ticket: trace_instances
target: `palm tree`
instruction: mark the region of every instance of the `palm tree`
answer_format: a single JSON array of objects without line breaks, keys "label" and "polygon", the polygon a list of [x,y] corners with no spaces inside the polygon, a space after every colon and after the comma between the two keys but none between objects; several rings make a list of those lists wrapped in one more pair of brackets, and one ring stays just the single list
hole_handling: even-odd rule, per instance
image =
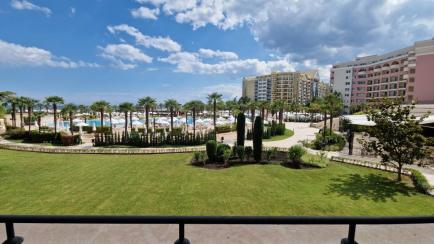
[{"label": "palm tree", "polygon": [[282,99],[279,99],[273,102],[273,108],[278,112],[278,116],[279,122],[281,125],[283,122],[283,113],[286,106],[286,101]]},{"label": "palm tree", "polygon": [[24,124],[23,115],[26,104],[27,98],[22,96],[16,98],[16,104],[19,110],[20,122],[20,128],[22,129],[24,128]]},{"label": "palm tree", "polygon": [[248,111],[248,106],[250,102],[250,98],[248,97],[242,97],[238,100],[237,105],[238,109],[242,112],[244,113],[247,109]]},{"label": "palm tree", "polygon": [[101,123],[100,127],[103,128],[104,122],[104,113],[110,105],[109,103],[103,100],[102,100],[94,102],[91,106],[91,109],[96,112],[99,112],[100,114],[100,123]]},{"label": "palm tree", "polygon": [[254,122],[256,110],[258,107],[258,102],[251,100],[248,104],[248,108],[250,109],[250,113],[252,126],[252,132],[253,130]]},{"label": "palm tree", "polygon": [[33,112],[33,113],[36,118],[36,122],[38,126],[38,131],[41,132],[41,118],[46,115],[46,112],[39,110],[41,111],[37,111]]},{"label": "palm tree", "polygon": [[265,111],[268,110],[269,106],[269,102],[267,101],[260,101],[259,103],[259,107],[261,110],[261,114],[262,120],[265,120],[266,116]]},{"label": "palm tree", "polygon": [[27,97],[23,98],[24,105],[27,106],[28,118],[28,131],[30,132],[31,130],[32,114],[34,106],[38,103],[38,100],[37,100],[30,98]]},{"label": "palm tree", "polygon": [[64,99],[62,97],[56,96],[50,96],[45,98],[45,102],[52,105],[54,118],[53,120],[54,122],[54,132],[56,135],[57,131],[57,106],[64,103]]},{"label": "palm tree", "polygon": [[111,134],[113,131],[112,118],[112,114],[115,109],[115,106],[111,105],[109,105],[106,110],[107,110],[107,112],[109,115],[110,130]]},{"label": "palm tree", "polygon": [[90,111],[89,107],[85,105],[80,105],[79,104],[78,109],[84,118],[84,122],[87,123],[87,117],[88,117],[87,113],[91,112]]},{"label": "palm tree", "polygon": [[62,113],[67,115],[69,119],[69,124],[71,135],[73,135],[73,118],[74,114],[77,110],[77,106],[75,104],[69,103],[67,104],[65,104],[62,110]]},{"label": "palm tree", "polygon": [[222,100],[222,94],[220,94],[215,92],[208,95],[208,104],[212,104],[213,108],[213,116],[214,134],[215,138],[217,138],[216,135],[216,119],[217,107],[217,103],[221,102]]},{"label": "palm tree", "polygon": [[[119,111],[124,113],[125,119],[125,125],[124,123],[125,129],[124,127],[125,138],[127,138],[128,134],[128,115],[129,111],[131,115],[132,112],[130,112],[134,109],[134,105],[133,104],[128,102],[124,102],[124,103],[119,104]],[[131,118],[133,116],[130,116],[130,120]]]},{"label": "palm tree", "polygon": [[311,120],[313,123],[313,115],[316,113],[320,112],[320,105],[317,100],[314,100],[313,102],[312,100],[307,108],[307,110],[310,114]]},{"label": "palm tree", "polygon": [[193,100],[183,105],[187,108],[192,111],[193,127],[193,131],[194,139],[196,136],[196,122],[196,112],[202,110],[205,106],[205,105],[202,101],[198,100]]},{"label": "palm tree", "polygon": [[235,97],[233,100],[230,100],[226,101],[225,105],[225,109],[229,111],[229,116],[231,116],[232,109],[237,106],[237,102]]},{"label": "palm tree", "polygon": [[15,93],[10,91],[2,91],[4,92],[0,92],[0,101],[4,103],[8,103],[11,104],[12,109],[11,110],[11,119],[14,127],[16,127],[16,100]]},{"label": "palm tree", "polygon": [[165,101],[165,106],[168,110],[169,108],[171,121],[170,124],[170,130],[173,131],[173,119],[174,111],[179,109],[180,105],[179,104],[175,99],[169,99]]},{"label": "palm tree", "polygon": [[338,93],[330,93],[324,97],[324,99],[326,106],[329,111],[330,118],[330,132],[332,132],[333,118],[336,115],[342,111],[343,107],[343,101],[341,95]]},{"label": "palm tree", "polygon": [[145,111],[145,119],[146,129],[148,132],[149,128],[149,114],[150,110],[156,107],[156,100],[148,96],[141,99],[139,99],[138,104],[140,107],[144,107]]}]

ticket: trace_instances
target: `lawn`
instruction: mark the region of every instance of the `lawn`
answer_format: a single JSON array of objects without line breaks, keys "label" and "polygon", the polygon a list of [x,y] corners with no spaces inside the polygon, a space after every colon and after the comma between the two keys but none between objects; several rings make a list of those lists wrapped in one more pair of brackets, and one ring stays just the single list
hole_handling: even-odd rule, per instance
[{"label": "lawn", "polygon": [[283,135],[272,136],[270,139],[263,139],[264,142],[271,141],[277,141],[286,139],[294,135],[294,134],[293,130],[287,129],[285,129],[285,131]]},{"label": "lawn", "polygon": [[420,194],[406,184],[393,181],[394,175],[376,170],[335,163],[331,163],[326,169],[295,170],[276,165],[253,165],[234,167],[222,170],[212,170],[194,167],[189,165],[190,154],[140,155],[129,156],[123,155],[71,155],[32,153],[0,150],[0,214],[54,214],[161,215],[318,215],[322,216],[353,215],[434,215],[434,198]]}]

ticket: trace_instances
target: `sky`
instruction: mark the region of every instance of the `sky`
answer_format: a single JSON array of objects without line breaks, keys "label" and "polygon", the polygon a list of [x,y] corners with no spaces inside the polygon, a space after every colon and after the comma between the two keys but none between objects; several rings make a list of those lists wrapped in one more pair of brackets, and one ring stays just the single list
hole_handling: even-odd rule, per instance
[{"label": "sky", "polygon": [[354,59],[358,56],[378,54],[412,45],[416,41],[434,38],[434,0],[246,0],[21,0],[0,0],[0,90],[11,90],[20,95],[42,99],[47,96],[56,95],[64,97],[67,102],[87,104],[97,100],[106,100],[114,104],[128,101],[132,103],[145,96],[152,96],[161,102],[172,97],[182,103],[194,99],[205,100],[208,93],[215,92],[223,93],[225,99],[241,96],[242,77],[269,73],[273,71],[318,70],[322,80],[328,82],[331,64]]}]

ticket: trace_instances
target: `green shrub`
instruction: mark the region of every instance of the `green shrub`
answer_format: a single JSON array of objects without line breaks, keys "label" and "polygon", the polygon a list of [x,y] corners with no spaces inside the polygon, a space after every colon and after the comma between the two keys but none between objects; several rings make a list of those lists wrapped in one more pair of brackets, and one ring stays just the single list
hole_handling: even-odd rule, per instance
[{"label": "green shrub", "polygon": [[196,150],[193,154],[193,158],[195,162],[199,162],[200,158],[200,156],[201,152],[197,151]]},{"label": "green shrub", "polygon": [[245,138],[245,117],[244,113],[240,112],[237,117],[237,145],[240,146],[244,146]]},{"label": "green shrub", "polygon": [[293,145],[295,146],[290,147],[288,151],[288,157],[293,163],[297,163],[297,164],[301,163],[301,159],[306,152],[304,148],[302,146],[298,145]]},{"label": "green shrub", "polygon": [[271,151],[273,150],[269,149],[266,151],[266,157],[267,161],[270,161],[272,157],[273,152]]},{"label": "green shrub", "polygon": [[244,162],[245,154],[245,150],[244,146],[237,146],[236,150],[236,154],[242,162],[243,160]]},{"label": "green shrub", "polygon": [[4,118],[5,114],[6,114],[6,110],[5,107],[4,107],[0,105],[0,118]]},{"label": "green shrub", "polygon": [[228,164],[230,158],[232,153],[230,149],[226,148],[223,152],[222,157],[224,163],[227,164]]},{"label": "green shrub", "polygon": [[217,145],[216,141],[212,140],[211,140],[206,143],[206,150],[208,159],[212,162],[214,162],[216,161],[217,151]]},{"label": "green shrub", "polygon": [[262,158],[262,141],[263,131],[262,118],[259,116],[257,116],[255,120],[254,126],[253,137],[253,151],[254,158],[256,162],[260,162]]},{"label": "green shrub", "polygon": [[326,168],[329,162],[329,161],[325,155],[325,153],[324,152],[320,152],[315,155],[307,153],[302,157],[303,165],[307,165],[311,167],[320,168]]},{"label": "green shrub", "polygon": [[431,189],[431,187],[429,183],[423,174],[419,172],[420,171],[414,169],[410,169],[412,182],[417,191],[422,192],[420,193],[428,194]]},{"label": "green shrub", "polygon": [[108,126],[102,126],[104,127],[99,126],[97,127],[96,128],[96,133],[101,133],[105,134],[110,133],[110,127]]},{"label": "green shrub", "polygon": [[245,154],[248,161],[252,155],[253,151],[253,148],[251,146],[247,146],[246,148],[245,146]]},{"label": "green shrub", "polygon": [[346,141],[344,137],[333,132],[332,133],[329,129],[325,129],[325,138],[324,135],[324,131],[320,129],[320,132],[316,134],[316,138],[315,139],[312,143],[313,149],[318,150],[323,150],[340,151],[344,148]]},{"label": "green shrub", "polygon": [[216,155],[217,157],[217,161],[222,162],[220,161],[224,161],[224,160],[223,156],[226,150],[230,150],[229,151],[231,154],[232,155],[231,147],[230,146],[226,144],[221,143],[217,145]]},{"label": "green shrub", "polygon": [[61,134],[60,137],[60,141],[63,146],[70,146],[77,145],[81,143],[81,140],[80,135],[71,135]]}]

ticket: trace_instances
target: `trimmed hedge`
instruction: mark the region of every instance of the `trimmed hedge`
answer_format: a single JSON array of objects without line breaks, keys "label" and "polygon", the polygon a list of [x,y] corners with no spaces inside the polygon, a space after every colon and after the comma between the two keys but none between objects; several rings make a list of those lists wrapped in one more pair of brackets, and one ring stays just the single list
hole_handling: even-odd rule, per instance
[{"label": "trimmed hedge", "polygon": [[240,146],[244,146],[245,138],[245,117],[244,113],[239,113],[237,119],[237,145]]},{"label": "trimmed hedge", "polygon": [[6,138],[14,140],[22,140],[26,143],[51,143],[55,145],[59,145],[68,146],[77,145],[81,143],[81,139],[79,135],[70,135],[61,133],[45,132],[31,131],[27,131],[16,129],[11,129],[6,134]]},{"label": "trimmed hedge", "polygon": [[208,159],[212,162],[214,162],[216,160],[217,142],[213,140],[209,140],[206,144],[206,151]]},{"label": "trimmed hedge", "polygon": [[221,126],[216,126],[216,133],[226,133],[231,132],[236,130],[236,125],[219,125]]},{"label": "trimmed hedge", "polygon": [[414,186],[417,191],[425,194],[429,194],[429,191],[432,189],[429,183],[423,174],[419,172],[420,171],[414,169],[410,169],[411,174],[411,178]]},{"label": "trimmed hedge", "polygon": [[253,134],[253,155],[256,162],[260,162],[262,158],[262,141],[263,131],[262,118],[259,116],[257,116],[255,120]]}]

